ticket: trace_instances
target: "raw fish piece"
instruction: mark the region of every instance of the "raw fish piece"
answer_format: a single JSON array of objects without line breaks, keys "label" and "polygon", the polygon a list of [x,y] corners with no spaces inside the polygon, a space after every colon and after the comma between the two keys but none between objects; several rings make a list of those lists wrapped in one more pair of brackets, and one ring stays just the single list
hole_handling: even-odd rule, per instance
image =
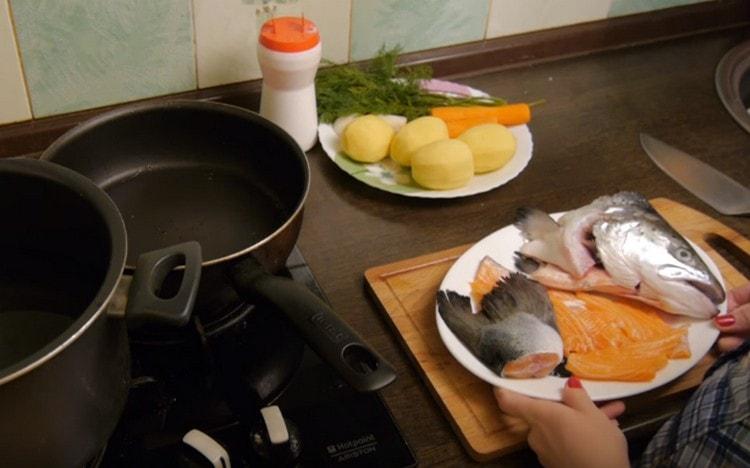
[{"label": "raw fish piece", "polygon": [[551,290],[549,296],[554,307],[557,323],[563,340],[566,363],[566,369],[578,377],[599,380],[644,381],[652,379],[657,371],[664,367],[669,359],[690,358],[690,350],[687,340],[687,327],[673,328],[662,319],[662,313],[656,308],[627,299],[588,293]]},{"label": "raw fish piece", "polygon": [[471,283],[471,293],[478,310],[481,304],[483,297],[493,289],[501,279],[507,278],[510,272],[501,265],[488,256],[485,256],[480,263],[476,273],[474,279]]},{"label": "raw fish piece", "polygon": [[482,362],[494,372],[502,377],[515,378],[539,378],[549,375],[562,360],[563,352],[562,340],[557,329],[551,303],[543,286],[517,273],[510,273],[508,277],[501,280],[483,299],[480,313],[472,314],[470,298],[451,291],[439,291],[437,299],[439,313],[447,325],[464,345]]},{"label": "raw fish piece", "polygon": [[609,348],[583,353],[572,353],[567,358],[566,369],[576,376],[584,379],[615,381],[648,381],[653,379],[656,373],[667,365],[669,359],[673,354],[673,350],[681,345],[684,341],[684,329],[674,329],[673,333],[657,340],[634,343],[617,348]]},{"label": "raw fish piece", "polygon": [[[691,245],[662,218],[642,195],[632,192],[621,192],[614,195],[599,197],[588,205],[568,212],[556,222],[547,214],[541,211],[527,208],[519,210],[516,225],[527,242],[522,245],[516,260],[516,267],[547,286],[572,290],[589,290],[606,292],[637,299],[671,313],[707,320],[718,313],[718,305],[725,300],[725,293],[721,285]],[[541,268],[550,264],[556,266],[560,271]]]}]

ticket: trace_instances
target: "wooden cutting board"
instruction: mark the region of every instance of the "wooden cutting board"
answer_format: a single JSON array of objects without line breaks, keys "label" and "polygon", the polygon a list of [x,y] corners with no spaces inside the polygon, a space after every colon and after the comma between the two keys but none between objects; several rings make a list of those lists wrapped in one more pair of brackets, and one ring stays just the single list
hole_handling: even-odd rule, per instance
[{"label": "wooden cutting board", "polygon": [[[502,414],[497,408],[490,385],[469,373],[450,355],[439,336],[435,320],[435,298],[439,285],[450,267],[471,245],[465,245],[443,251],[368,269],[365,273],[366,283],[394,328],[420,374],[472,458],[479,461],[488,461],[524,447],[527,427],[521,420]],[[659,198],[651,201],[654,207],[683,235],[704,249],[720,269],[728,289],[748,281],[705,241],[705,235],[712,233],[721,235],[750,254],[750,242],[731,229],[705,215],[690,208],[667,199]],[[626,399],[628,412],[645,412],[667,399],[692,389],[699,384],[705,371],[715,358],[710,353],[686,374],[669,384],[644,394]]]}]

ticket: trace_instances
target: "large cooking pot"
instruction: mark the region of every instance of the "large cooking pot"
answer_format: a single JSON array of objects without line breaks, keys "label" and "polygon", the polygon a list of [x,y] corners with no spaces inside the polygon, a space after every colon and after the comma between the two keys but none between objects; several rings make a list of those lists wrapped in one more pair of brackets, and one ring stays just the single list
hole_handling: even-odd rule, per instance
[{"label": "large cooking pot", "polygon": [[[0,466],[80,467],[89,461],[102,449],[120,417],[128,391],[130,362],[125,321],[119,313],[112,315],[108,306],[123,273],[127,249],[125,226],[116,206],[103,191],[86,178],[68,169],[48,162],[31,160],[2,160],[0,164],[0,216],[4,221],[0,234],[0,428]],[[183,325],[189,317],[200,279],[200,245],[192,242],[143,256],[138,262],[128,296],[127,319],[134,326],[151,321]],[[173,298],[160,297],[157,290],[161,280],[175,267],[184,264],[182,284]]]},{"label": "large cooking pot", "polygon": [[[308,164],[304,153],[289,135],[273,123],[246,109],[219,103],[195,101],[173,101],[164,103],[134,105],[102,114],[76,127],[58,139],[43,153],[42,158],[70,168],[86,176],[109,194],[123,214],[130,247],[127,263],[130,268],[140,253],[187,240],[196,240],[203,247],[203,277],[222,277],[244,299],[251,303],[269,305],[284,314],[316,352],[357,390],[370,391],[382,388],[396,378],[392,368],[320,299],[303,285],[277,275],[294,246],[301,227],[304,205],[310,185]],[[198,294],[198,303],[210,303],[215,289],[202,286]]]}]

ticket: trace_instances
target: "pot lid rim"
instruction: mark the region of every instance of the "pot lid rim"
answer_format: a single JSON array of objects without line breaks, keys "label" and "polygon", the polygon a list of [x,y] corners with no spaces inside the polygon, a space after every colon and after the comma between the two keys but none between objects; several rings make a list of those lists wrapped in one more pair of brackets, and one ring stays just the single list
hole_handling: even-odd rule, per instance
[{"label": "pot lid rim", "polygon": [[[252,244],[219,257],[208,259],[203,259],[201,266],[206,267],[236,259],[245,256],[269,242],[287,228],[303,212],[311,187],[311,173],[310,166],[305,153],[288,133],[272,121],[263,117],[259,113],[243,107],[222,102],[184,99],[172,99],[167,101],[147,102],[130,104],[107,111],[81,123],[69,130],[57,139],[40,155],[40,159],[54,163],[56,155],[60,148],[96,127],[105,123],[137,114],[166,109],[193,109],[207,111],[227,113],[243,119],[248,119],[263,126],[287,142],[299,163],[304,181],[304,186],[293,210],[279,227],[265,237]],[[135,265],[129,263],[126,256],[124,267],[126,271],[133,272]]]},{"label": "pot lid rim", "polygon": [[111,299],[122,274],[127,251],[127,238],[124,223],[117,207],[107,194],[85,177],[72,170],[50,162],[30,159],[10,159],[0,162],[0,173],[8,172],[36,177],[58,184],[86,198],[89,203],[100,215],[109,235],[110,253],[107,270],[96,293],[89,304],[64,331],[41,348],[10,365],[0,369],[0,386],[8,383],[35,370],[61,353],[75,342],[86,332],[105,310]]}]

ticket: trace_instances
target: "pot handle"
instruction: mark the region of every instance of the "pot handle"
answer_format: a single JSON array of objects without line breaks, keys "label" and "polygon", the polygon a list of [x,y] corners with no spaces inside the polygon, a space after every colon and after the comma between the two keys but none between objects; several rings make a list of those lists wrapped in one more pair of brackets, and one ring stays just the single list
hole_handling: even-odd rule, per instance
[{"label": "pot handle", "polygon": [[258,300],[271,304],[285,314],[315,352],[335,369],[342,378],[355,389],[362,392],[379,390],[392,382],[397,377],[391,365],[370,348],[326,303],[306,287],[288,278],[268,274],[256,259],[249,257],[233,265],[229,270],[230,279],[238,293],[252,301]]},{"label": "pot handle", "polygon": [[[147,323],[175,326],[184,326],[190,318],[200,282],[202,257],[200,244],[195,241],[190,241],[139,255],[129,291],[125,315],[128,328],[133,329]],[[170,272],[179,265],[184,265],[184,271],[178,291],[172,298],[162,298],[156,295],[156,291]]]}]

